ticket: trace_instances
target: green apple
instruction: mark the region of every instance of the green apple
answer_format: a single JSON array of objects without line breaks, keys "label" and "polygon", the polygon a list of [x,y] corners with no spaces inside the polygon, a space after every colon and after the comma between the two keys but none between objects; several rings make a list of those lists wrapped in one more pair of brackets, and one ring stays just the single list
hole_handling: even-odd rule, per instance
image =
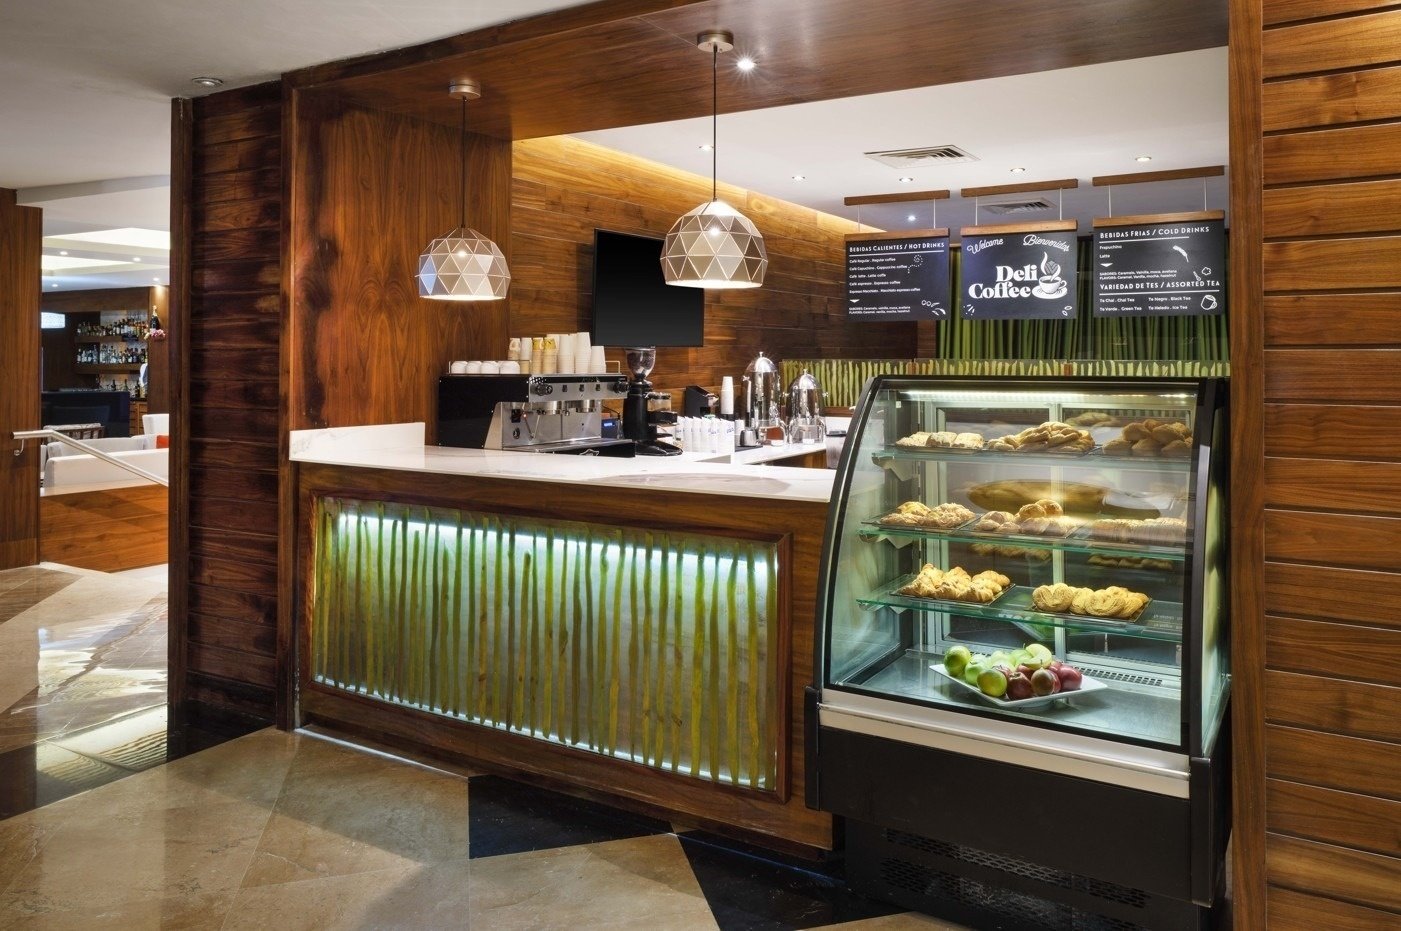
[{"label": "green apple", "polygon": [[995,665],[999,663],[1008,663],[1011,654],[1004,650],[997,650],[989,656],[988,665]]},{"label": "green apple", "polygon": [[1008,685],[1008,677],[1003,668],[994,667],[983,671],[977,679],[977,685],[981,692],[989,697],[1000,698],[1005,695]]},{"label": "green apple", "polygon": [[1023,649],[1018,649],[1012,652],[1006,664],[1015,669],[1023,663],[1027,662],[1029,655],[1028,651]]},{"label": "green apple", "polygon": [[1053,654],[1051,650],[1041,643],[1033,642],[1026,645],[1025,650],[1028,654],[1044,657],[1047,663],[1053,658]]},{"label": "green apple", "polygon": [[979,678],[988,668],[985,664],[977,662],[976,660],[966,665],[963,674],[963,678],[964,682],[970,685],[978,685]]},{"label": "green apple", "polygon": [[971,660],[971,653],[965,645],[956,645],[949,648],[945,655],[943,662],[945,668],[950,675],[956,677],[961,677],[965,669]]}]

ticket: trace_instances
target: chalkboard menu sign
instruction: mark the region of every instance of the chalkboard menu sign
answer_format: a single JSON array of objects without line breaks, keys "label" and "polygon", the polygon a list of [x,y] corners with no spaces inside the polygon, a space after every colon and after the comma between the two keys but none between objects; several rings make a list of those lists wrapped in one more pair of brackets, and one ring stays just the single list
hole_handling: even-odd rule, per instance
[{"label": "chalkboard menu sign", "polygon": [[1126,226],[1108,226],[1096,230],[1094,255],[1095,275],[1095,317],[1209,315],[1223,313],[1225,298],[1226,239],[1223,219],[1150,223]]},{"label": "chalkboard menu sign", "polygon": [[1016,232],[996,232],[984,227],[981,234],[965,234],[962,239],[960,307],[964,319],[1055,319],[1074,318],[1076,311],[1077,281],[1076,231]]},{"label": "chalkboard menu sign", "polygon": [[946,319],[949,313],[950,299],[949,239],[946,231],[925,231],[934,235],[848,239],[846,244],[847,300],[847,317],[875,322]]}]

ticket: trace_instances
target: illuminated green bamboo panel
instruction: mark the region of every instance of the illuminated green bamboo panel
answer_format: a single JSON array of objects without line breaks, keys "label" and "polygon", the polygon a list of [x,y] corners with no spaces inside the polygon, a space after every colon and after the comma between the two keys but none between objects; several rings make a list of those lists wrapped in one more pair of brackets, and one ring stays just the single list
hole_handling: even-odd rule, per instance
[{"label": "illuminated green bamboo panel", "polygon": [[316,682],[364,696],[632,761],[695,778],[767,790],[776,786],[778,761],[778,564],[774,544],[699,534],[645,530],[324,497],[317,507],[311,671]]}]

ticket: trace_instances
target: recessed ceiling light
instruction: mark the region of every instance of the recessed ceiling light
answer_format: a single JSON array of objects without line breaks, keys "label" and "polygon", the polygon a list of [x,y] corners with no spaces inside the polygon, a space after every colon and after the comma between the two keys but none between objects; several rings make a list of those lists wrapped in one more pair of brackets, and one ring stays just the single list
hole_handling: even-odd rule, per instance
[{"label": "recessed ceiling light", "polygon": [[1025,172],[1027,170],[1023,167],[1014,167],[1010,169],[1010,173],[1016,174],[1020,174]]},{"label": "recessed ceiling light", "polygon": [[748,72],[753,70],[756,66],[755,60],[748,56],[743,56],[736,63],[736,67],[743,72]]},{"label": "recessed ceiling light", "polygon": [[198,76],[191,79],[191,83],[201,87],[210,88],[221,86],[225,83],[223,79],[210,76]]},{"label": "recessed ceiling light", "polygon": [[714,147],[713,145],[706,143],[708,144],[702,144],[698,147],[701,151],[708,152],[712,151]]},{"label": "recessed ceiling light", "polygon": [[67,250],[60,250],[59,255],[63,256],[67,256],[69,254]]},{"label": "recessed ceiling light", "polygon": [[1135,161],[1141,163],[1152,162],[1152,157],[1148,155],[1141,155],[1136,157]]},{"label": "recessed ceiling light", "polygon": [[159,284],[161,278],[157,277],[153,277],[152,281],[158,284]]},{"label": "recessed ceiling light", "polygon": [[52,283],[50,288],[57,288],[60,286],[56,283]]},{"label": "recessed ceiling light", "polygon": [[909,176],[902,176],[897,180],[901,183],[912,183],[914,179]]},{"label": "recessed ceiling light", "polygon": [[909,214],[906,221],[913,222],[917,219],[915,214]]},{"label": "recessed ceiling light", "polygon": [[88,242],[129,247],[165,250],[170,249],[170,234],[166,231],[143,228],[116,228],[83,233],[71,233],[45,239],[88,243]]},{"label": "recessed ceiling light", "polygon": [[797,181],[806,181],[806,176],[802,174],[792,174],[792,180]]},{"label": "recessed ceiling light", "polygon": [[137,256],[139,257],[134,257],[133,256],[132,261],[138,263],[142,261],[141,257]]}]

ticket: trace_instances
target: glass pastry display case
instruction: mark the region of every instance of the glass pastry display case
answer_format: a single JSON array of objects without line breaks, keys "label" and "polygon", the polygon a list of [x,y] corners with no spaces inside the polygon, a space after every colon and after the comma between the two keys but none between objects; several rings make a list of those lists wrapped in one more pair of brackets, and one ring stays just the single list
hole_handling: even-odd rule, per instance
[{"label": "glass pastry display case", "polygon": [[1160,380],[890,377],[871,380],[858,403],[833,494],[819,592],[818,680],[809,691],[809,804],[847,816],[853,878],[875,894],[980,926],[992,920],[1039,927],[1193,927],[1207,921],[1217,896],[1229,816],[1228,792],[1227,451],[1226,382],[1219,379]]}]

